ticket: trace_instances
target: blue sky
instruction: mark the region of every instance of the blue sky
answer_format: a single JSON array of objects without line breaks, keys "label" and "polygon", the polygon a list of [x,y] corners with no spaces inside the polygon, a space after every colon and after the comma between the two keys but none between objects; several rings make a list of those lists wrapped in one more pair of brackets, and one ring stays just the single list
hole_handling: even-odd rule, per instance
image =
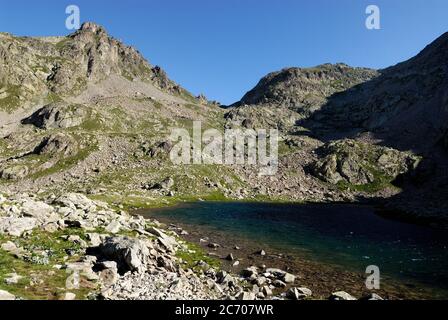
[{"label": "blue sky", "polygon": [[[111,35],[135,47],[153,64],[162,66],[171,78],[195,94],[204,93],[209,98],[228,104],[240,99],[243,94],[250,89],[267,73],[291,66],[312,66],[324,63],[344,62],[350,65],[383,68],[414,56],[426,45],[448,30],[448,1],[444,0],[219,0],[132,0],[121,1],[91,0],[42,0],[38,1],[20,0],[0,0],[0,30],[19,35],[64,35],[70,33],[65,27],[65,7],[71,3],[80,6],[82,21],[93,21],[103,25]],[[376,4],[381,10],[381,30],[366,30],[365,25],[365,10],[368,4]]]}]

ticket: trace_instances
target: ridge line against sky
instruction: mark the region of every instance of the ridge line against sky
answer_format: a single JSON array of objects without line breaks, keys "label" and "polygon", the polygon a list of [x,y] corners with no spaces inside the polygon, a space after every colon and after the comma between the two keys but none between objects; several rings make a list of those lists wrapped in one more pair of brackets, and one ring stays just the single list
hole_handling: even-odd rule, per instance
[{"label": "ridge line against sky", "polygon": [[[130,0],[123,2],[100,0],[95,1],[79,0],[46,0],[35,2],[24,0],[6,1],[0,0],[0,31],[20,35],[35,36],[66,35],[73,32],[65,29],[65,8],[72,3],[80,7],[82,21],[90,21],[103,25],[111,36],[135,47],[152,65],[161,65],[173,80],[195,94],[204,93],[210,100],[217,100],[224,104],[230,104],[238,100],[266,74],[287,67],[309,67],[321,64],[342,62],[352,66],[376,68],[385,68],[413,57],[427,45],[448,30],[448,0],[316,0],[312,1],[298,0],[215,0],[152,0],[148,1]],[[369,30],[365,27],[366,7],[372,3],[381,9],[381,30]]]}]

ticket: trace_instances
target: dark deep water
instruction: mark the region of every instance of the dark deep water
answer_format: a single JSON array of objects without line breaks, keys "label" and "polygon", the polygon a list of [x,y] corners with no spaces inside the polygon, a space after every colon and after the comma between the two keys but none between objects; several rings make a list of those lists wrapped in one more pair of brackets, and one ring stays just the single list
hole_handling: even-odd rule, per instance
[{"label": "dark deep water", "polygon": [[169,208],[150,210],[148,215],[155,218],[163,218],[173,222],[179,222],[189,225],[225,233],[231,236],[244,237],[283,252],[309,258],[319,262],[336,264],[348,269],[364,273],[367,265],[377,265],[382,274],[405,281],[411,284],[419,283],[438,288],[443,291],[448,290],[448,231],[394,221],[376,215],[373,208],[365,206],[328,204],[324,205],[279,204],[265,203],[197,202]]}]

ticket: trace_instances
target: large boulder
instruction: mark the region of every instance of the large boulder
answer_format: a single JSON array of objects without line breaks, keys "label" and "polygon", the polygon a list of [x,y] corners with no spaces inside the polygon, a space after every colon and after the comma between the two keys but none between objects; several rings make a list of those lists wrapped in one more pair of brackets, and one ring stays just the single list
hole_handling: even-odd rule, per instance
[{"label": "large boulder", "polygon": [[20,207],[21,212],[22,216],[36,218],[39,222],[43,223],[47,223],[56,221],[59,219],[59,215],[54,212],[54,208],[44,202],[40,201],[36,201],[32,199],[24,199]]},{"label": "large boulder", "polygon": [[11,217],[0,217],[0,234],[5,234],[18,237],[22,235],[26,231],[34,229],[37,225],[37,219],[33,218],[25,217],[21,218]]},{"label": "large boulder", "polygon": [[87,212],[90,211],[94,211],[97,207],[94,201],[91,200],[84,195],[83,194],[73,193],[69,193],[61,196],[55,200],[54,204],[69,208],[73,210],[77,210],[78,209],[83,210]]},{"label": "large boulder", "polygon": [[287,292],[286,297],[293,300],[300,300],[311,296],[312,295],[312,291],[309,289],[304,287],[300,287],[298,288],[290,288]]},{"label": "large boulder", "polygon": [[143,240],[125,237],[108,237],[98,248],[101,258],[117,262],[119,268],[122,272],[131,271],[143,272],[147,269],[146,265],[150,253],[148,247]]},{"label": "large boulder", "polygon": [[153,189],[157,189],[168,190],[174,185],[174,180],[170,177],[167,178],[160,182],[155,184],[153,187]]},{"label": "large boulder", "polygon": [[14,165],[0,169],[0,178],[8,180],[15,180],[20,179],[28,175],[29,171],[28,167],[24,165]]},{"label": "large boulder", "polygon": [[34,113],[29,117],[21,121],[24,124],[32,124],[40,128],[44,129],[67,128],[73,127],[82,124],[88,113],[86,108],[81,105],[70,105],[64,102],[60,102],[56,103],[53,103],[43,107]]},{"label": "large boulder", "polygon": [[153,227],[149,227],[147,231],[152,234],[156,236],[157,236],[158,241],[167,251],[171,252],[175,252],[175,248],[179,245],[175,239],[174,237],[168,235],[161,230],[157,228]]},{"label": "large boulder", "polygon": [[76,152],[76,148],[77,144],[75,139],[68,135],[63,133],[58,133],[49,136],[43,139],[43,140],[36,149],[35,152],[40,155],[51,155],[60,154],[64,156],[68,156],[72,155]]}]

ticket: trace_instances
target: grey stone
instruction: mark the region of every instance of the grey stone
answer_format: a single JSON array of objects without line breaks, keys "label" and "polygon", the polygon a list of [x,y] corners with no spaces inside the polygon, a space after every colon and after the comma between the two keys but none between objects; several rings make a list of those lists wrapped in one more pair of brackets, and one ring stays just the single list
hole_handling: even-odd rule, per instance
[{"label": "grey stone", "polygon": [[273,293],[271,289],[270,290],[269,286],[263,286],[262,291],[265,296],[271,296]]},{"label": "grey stone", "polygon": [[4,217],[0,219],[0,234],[5,234],[18,237],[22,235],[26,231],[31,230],[35,228],[37,224],[37,220],[34,218],[26,218]]},{"label": "grey stone", "polygon": [[16,165],[1,169],[0,170],[0,178],[8,180],[17,180],[24,177],[28,174],[29,170],[27,166],[21,165]]},{"label": "grey stone", "polygon": [[119,232],[121,230],[122,226],[119,221],[115,220],[114,220],[107,225],[105,229],[109,232],[115,234]]},{"label": "grey stone", "polygon": [[289,273],[285,273],[282,278],[283,281],[288,284],[294,283],[296,277],[293,275]]},{"label": "grey stone", "polygon": [[240,300],[246,301],[247,300],[255,300],[256,298],[255,294],[252,292],[246,292],[244,291],[237,295],[237,299]]},{"label": "grey stone", "polygon": [[142,272],[147,269],[146,264],[149,254],[149,249],[142,240],[125,237],[108,237],[99,247],[100,254],[106,258],[117,262],[119,266],[124,268],[126,270]]},{"label": "grey stone", "polygon": [[299,300],[308,297],[310,297],[312,294],[311,290],[307,288],[301,287],[299,288],[290,288],[287,292],[286,296],[291,299],[295,300]]},{"label": "grey stone", "polygon": [[329,298],[331,300],[357,300],[356,298],[344,291],[336,291],[338,292],[333,292]]},{"label": "grey stone", "polygon": [[92,211],[96,210],[97,207],[95,203],[84,195],[76,193],[69,193],[64,195],[63,195],[55,200],[55,204],[67,207],[72,209],[73,210],[80,209],[86,211]]}]

